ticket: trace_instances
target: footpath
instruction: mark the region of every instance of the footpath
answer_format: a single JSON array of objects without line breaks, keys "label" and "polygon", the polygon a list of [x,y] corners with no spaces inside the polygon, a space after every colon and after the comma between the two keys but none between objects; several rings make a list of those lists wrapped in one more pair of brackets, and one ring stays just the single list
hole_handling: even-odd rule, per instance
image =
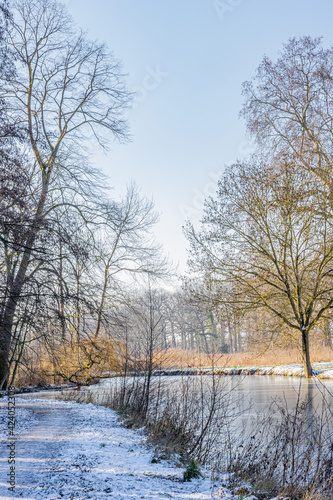
[{"label": "footpath", "polygon": [[[154,463],[154,450],[148,447],[144,433],[125,428],[121,425],[117,414],[109,409],[88,404],[83,404],[53,400],[28,400],[16,397],[16,425],[14,438],[8,435],[7,426],[7,397],[0,400],[0,500],[16,498],[22,499],[103,500],[135,500],[144,499],[153,500],[175,499],[180,500],[221,498],[219,499],[239,499],[211,481],[208,470],[205,477],[186,482],[182,481],[184,468],[174,466],[166,461]],[[10,466],[7,461],[13,447],[7,445],[15,441],[14,452],[15,458],[15,492],[8,491]]]}]

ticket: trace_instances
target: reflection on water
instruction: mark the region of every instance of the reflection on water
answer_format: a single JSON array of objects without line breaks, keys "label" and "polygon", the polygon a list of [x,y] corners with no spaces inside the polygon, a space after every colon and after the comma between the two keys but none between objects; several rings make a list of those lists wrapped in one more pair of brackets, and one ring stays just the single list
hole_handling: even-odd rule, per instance
[{"label": "reflection on water", "polygon": [[333,403],[333,380],[324,381],[312,379],[310,380],[300,378],[277,376],[247,376],[239,386],[235,387],[235,395],[240,396],[245,405],[251,402],[252,404],[250,414],[255,416],[264,413],[273,400],[279,399],[285,401],[289,409],[294,409],[297,403],[298,399],[305,400],[305,398],[312,408],[317,407],[321,402],[325,392],[327,399]]},{"label": "reflection on water", "polygon": [[[310,420],[314,412],[320,408],[323,397],[328,403],[333,405],[333,380],[306,379],[302,378],[278,376],[222,376],[225,391],[231,391],[232,398],[236,400],[239,407],[245,417],[254,417],[265,414],[268,408],[274,400],[283,400],[291,411],[295,408],[298,400],[306,401],[307,410]],[[104,379],[98,384],[93,386],[81,388],[81,391],[93,392],[96,395],[100,396],[99,402],[103,405],[103,398],[108,396],[109,390],[122,383],[120,378]],[[37,398],[61,399],[67,391],[44,391],[36,393],[22,394],[19,396],[28,399]],[[177,391],[177,386],[180,386],[183,379],[181,376],[162,377],[167,387],[173,386]],[[210,385],[212,382],[212,377],[206,374],[203,378],[205,384]],[[190,377],[199,380],[200,376]]]}]

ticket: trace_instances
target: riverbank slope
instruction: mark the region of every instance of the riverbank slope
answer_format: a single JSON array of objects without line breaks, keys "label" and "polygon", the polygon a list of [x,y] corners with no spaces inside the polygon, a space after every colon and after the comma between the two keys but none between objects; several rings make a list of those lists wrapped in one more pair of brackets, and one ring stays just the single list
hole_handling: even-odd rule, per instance
[{"label": "riverbank slope", "polygon": [[[244,366],[226,367],[202,368],[174,369],[156,370],[155,375],[175,376],[180,375],[211,375],[214,371],[214,374],[219,375],[273,375],[288,376],[305,377],[304,369],[302,364],[287,364],[289,365],[267,366]],[[320,379],[333,379],[333,362],[312,363],[314,376]]]}]

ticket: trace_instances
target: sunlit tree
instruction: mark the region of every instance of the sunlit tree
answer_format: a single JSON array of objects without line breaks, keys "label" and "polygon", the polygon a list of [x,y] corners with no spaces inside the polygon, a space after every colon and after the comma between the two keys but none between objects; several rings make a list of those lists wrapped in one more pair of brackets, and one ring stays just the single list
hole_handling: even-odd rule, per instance
[{"label": "sunlit tree", "polygon": [[330,210],[328,198],[322,196],[316,179],[308,172],[302,169],[288,157],[282,157],[278,164],[267,163],[256,156],[251,161],[230,167],[219,183],[217,198],[207,200],[201,231],[196,231],[190,223],[185,230],[191,246],[190,267],[204,280],[207,287],[220,287],[224,289],[224,301],[243,311],[266,310],[289,327],[291,341],[300,344],[306,376],[312,376],[309,349],[310,338],[314,327],[331,315],[333,303],[333,227],[329,216]]}]

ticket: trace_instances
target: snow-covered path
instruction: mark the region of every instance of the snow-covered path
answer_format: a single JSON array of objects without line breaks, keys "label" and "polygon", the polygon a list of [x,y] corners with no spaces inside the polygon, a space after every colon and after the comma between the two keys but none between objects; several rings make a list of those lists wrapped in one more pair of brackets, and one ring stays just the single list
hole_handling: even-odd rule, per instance
[{"label": "snow-covered path", "polygon": [[[66,436],[64,432],[66,428],[66,433],[71,434],[73,430],[73,416],[70,406],[55,409],[53,405],[26,402],[22,400],[16,411],[17,428],[15,433],[18,439],[15,446],[16,474],[16,493],[11,496],[21,498],[26,497],[30,498],[27,491],[36,489],[38,492],[40,483],[44,480],[45,475],[51,462],[59,456],[66,445]],[[2,440],[0,451],[0,497],[8,495],[8,485],[4,480],[9,471],[8,456],[8,448]],[[6,422],[6,408],[1,404],[1,415]]]},{"label": "snow-covered path", "polygon": [[1,430],[0,453],[0,498],[41,499],[93,499],[132,500],[143,499],[160,500],[169,498],[178,499],[209,499],[217,493],[209,478],[194,480],[188,483],[181,482],[183,470],[164,462],[152,463],[153,451],[146,448],[144,434],[121,427],[116,413],[106,408],[69,402],[45,400],[36,400],[32,401],[16,398],[16,418],[17,422],[16,435],[16,484],[15,493],[8,491],[7,475],[9,471],[8,457],[9,451],[7,444],[9,437],[3,438],[7,424],[7,400],[0,400]]}]

